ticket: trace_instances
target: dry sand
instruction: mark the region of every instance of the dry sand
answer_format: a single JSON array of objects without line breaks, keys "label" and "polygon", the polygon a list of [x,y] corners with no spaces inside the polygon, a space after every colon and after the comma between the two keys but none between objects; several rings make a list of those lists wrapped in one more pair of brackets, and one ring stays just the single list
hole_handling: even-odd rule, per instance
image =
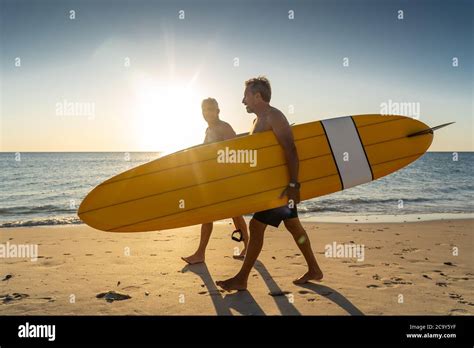
[{"label": "dry sand", "polygon": [[[193,253],[199,240],[199,226],[159,232],[121,234],[100,232],[84,225],[71,226],[0,229],[0,244],[38,244],[39,257],[36,262],[23,258],[0,258],[0,314],[6,315],[282,315],[474,315],[473,219],[425,222],[361,224],[337,223],[304,223],[318,260],[325,275],[323,282],[296,286],[291,281],[305,272],[305,262],[293,240],[282,224],[279,229],[269,227],[266,232],[264,248],[256,265],[250,276],[248,292],[224,293],[215,286],[215,280],[222,280],[234,275],[240,267],[241,261],[233,259],[234,248],[242,245],[230,239],[232,228],[227,222],[215,225],[207,253],[206,264],[188,266],[179,258]],[[353,258],[325,258],[325,245],[334,243],[365,244],[365,261],[358,261]],[[95,296],[110,291],[130,295],[130,299],[111,302]],[[458,256],[453,255],[453,248],[458,248]]]}]

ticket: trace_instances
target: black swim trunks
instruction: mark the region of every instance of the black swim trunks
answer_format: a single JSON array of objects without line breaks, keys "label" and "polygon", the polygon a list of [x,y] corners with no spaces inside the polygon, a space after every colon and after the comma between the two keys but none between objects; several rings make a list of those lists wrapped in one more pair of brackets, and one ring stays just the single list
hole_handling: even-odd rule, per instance
[{"label": "black swim trunks", "polygon": [[253,218],[257,220],[262,223],[276,227],[278,227],[282,221],[287,219],[294,218],[298,216],[297,211],[297,207],[295,204],[293,208],[289,208],[286,204],[285,206],[280,207],[262,211],[254,213]]}]

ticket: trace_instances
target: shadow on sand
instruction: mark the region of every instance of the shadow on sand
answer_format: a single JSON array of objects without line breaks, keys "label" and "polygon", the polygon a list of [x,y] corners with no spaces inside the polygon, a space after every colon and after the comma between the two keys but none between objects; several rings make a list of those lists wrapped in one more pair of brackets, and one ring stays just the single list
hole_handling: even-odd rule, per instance
[{"label": "shadow on sand", "polygon": [[199,263],[201,264],[187,265],[181,270],[184,273],[189,271],[199,276],[205,285],[209,293],[216,311],[216,315],[233,315],[231,308],[244,315],[266,315],[261,308],[256,302],[252,295],[247,291],[243,291],[222,297],[222,294],[215,284],[214,280],[213,280],[205,263]]},{"label": "shadow on sand", "polygon": [[315,293],[325,297],[332,301],[343,309],[349,314],[354,316],[357,315],[363,315],[365,314],[361,311],[354,305],[345,297],[340,293],[333,289],[324,285],[313,283],[307,283],[303,284],[296,285],[312,291]]},{"label": "shadow on sand", "polygon": [[[257,303],[249,291],[240,291],[223,296],[213,280],[205,263],[193,265],[187,265],[180,271],[184,273],[189,271],[199,276],[205,285],[211,297],[217,315],[233,315],[232,309],[243,315],[267,315]],[[258,272],[267,286],[270,293],[278,295],[272,297],[282,315],[302,315],[289,300],[278,285],[273,279],[263,263],[257,260],[254,267]],[[332,288],[323,285],[312,283],[306,283],[299,286],[329,299],[342,308],[350,315],[364,315],[360,310],[341,294]],[[323,313],[315,313],[316,315]]]}]

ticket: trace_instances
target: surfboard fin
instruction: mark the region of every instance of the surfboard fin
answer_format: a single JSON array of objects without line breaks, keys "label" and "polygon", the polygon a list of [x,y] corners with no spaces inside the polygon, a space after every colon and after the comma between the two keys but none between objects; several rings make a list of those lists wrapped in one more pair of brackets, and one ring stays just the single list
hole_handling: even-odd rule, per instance
[{"label": "surfboard fin", "polygon": [[411,134],[406,137],[412,137],[427,134],[431,133],[432,135],[434,131],[441,128],[445,127],[454,123],[456,122],[451,122],[449,123],[448,123],[436,126],[425,130],[414,133]]}]

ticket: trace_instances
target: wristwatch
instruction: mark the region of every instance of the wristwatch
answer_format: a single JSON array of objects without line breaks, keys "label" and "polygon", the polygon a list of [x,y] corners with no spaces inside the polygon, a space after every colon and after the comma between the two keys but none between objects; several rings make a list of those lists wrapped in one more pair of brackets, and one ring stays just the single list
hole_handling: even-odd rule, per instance
[{"label": "wristwatch", "polygon": [[288,185],[289,187],[294,188],[300,189],[301,184],[297,182],[293,183],[294,182],[290,182]]}]

